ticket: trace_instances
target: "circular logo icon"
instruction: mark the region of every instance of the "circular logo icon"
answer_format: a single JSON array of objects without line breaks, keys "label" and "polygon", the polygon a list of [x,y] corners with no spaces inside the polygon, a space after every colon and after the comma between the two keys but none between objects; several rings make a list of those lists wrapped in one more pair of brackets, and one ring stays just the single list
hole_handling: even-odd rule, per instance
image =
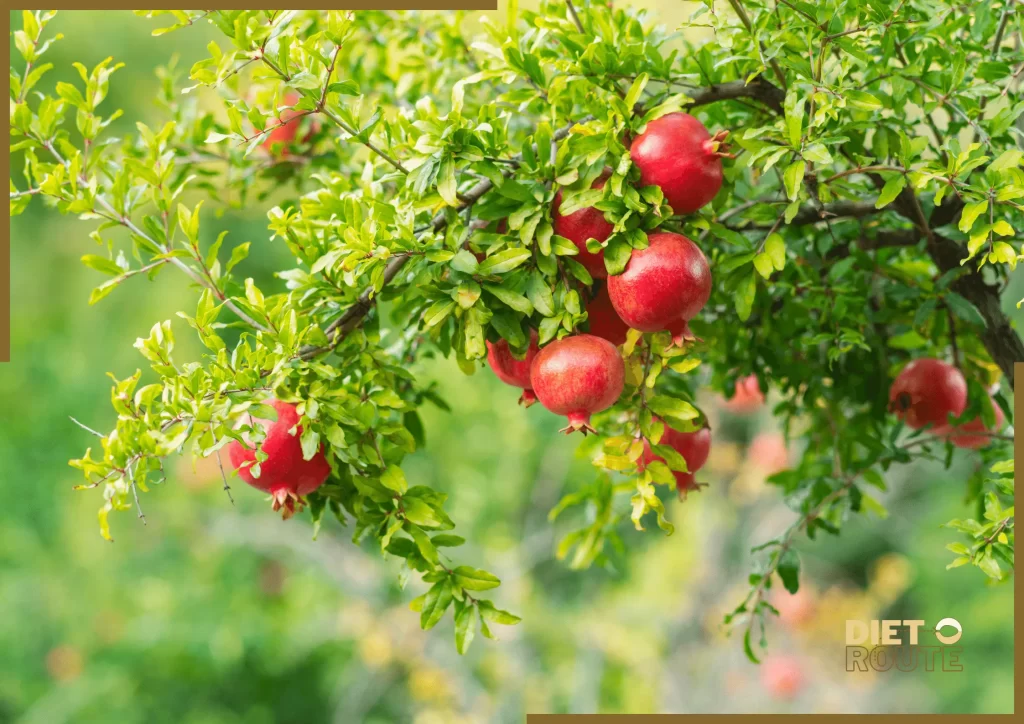
[{"label": "circular logo icon", "polygon": [[[950,645],[955,643],[962,637],[962,626],[955,618],[944,618],[937,623],[935,627],[935,635],[939,642],[946,645]],[[944,635],[939,631],[947,626],[955,628],[955,634],[948,636]]]}]

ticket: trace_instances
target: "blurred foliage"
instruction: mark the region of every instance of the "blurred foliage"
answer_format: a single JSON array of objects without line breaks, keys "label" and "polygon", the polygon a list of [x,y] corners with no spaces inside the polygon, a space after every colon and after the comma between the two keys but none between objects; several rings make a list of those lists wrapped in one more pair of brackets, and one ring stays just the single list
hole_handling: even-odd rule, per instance
[{"label": "blurred foliage", "polygon": [[[527,711],[845,711],[1007,712],[1012,710],[1012,589],[982,586],[970,567],[946,572],[947,520],[979,515],[961,499],[979,497],[963,483],[977,473],[976,454],[957,453],[949,469],[923,462],[891,471],[879,500],[893,513],[885,523],[859,516],[847,523],[842,540],[802,545],[804,588],[791,598],[776,584],[769,599],[781,612],[781,636],[773,648],[801,673],[789,690],[746,661],[719,623],[745,590],[750,548],[789,526],[792,515],[767,485],[766,453],[780,437],[767,407],[752,414],[733,414],[710,392],[698,400],[717,432],[705,492],[666,504],[677,531],[670,537],[637,533],[627,519],[617,530],[626,543],[604,568],[574,572],[554,557],[557,541],[586,515],[551,526],[546,517],[559,499],[594,478],[589,451],[557,436],[558,421],[515,405],[516,393],[482,372],[466,378],[448,361],[427,359],[416,363],[417,377],[435,384],[452,411],[422,407],[426,444],[403,464],[408,478],[445,492],[470,556],[503,579],[503,604],[525,617],[522,625],[500,631],[501,642],[459,658],[451,648],[451,621],[432,634],[420,631],[400,588],[398,562],[381,559],[376,543],[354,547],[336,526],[325,526],[315,542],[304,518],[285,525],[268,514],[258,492],[236,488],[234,508],[224,496],[216,464],[173,458],[147,509],[147,526],[125,517],[111,546],[94,534],[94,501],[70,490],[78,477],[65,464],[93,440],[67,417],[98,428],[106,419],[110,396],[95,383],[107,371],[126,378],[139,359],[125,344],[194,299],[183,279],[170,276],[123,289],[99,307],[86,306],[92,282],[81,268],[82,226],[34,205],[12,222],[14,323],[12,364],[0,369],[0,488],[12,502],[0,512],[0,595],[6,615],[0,622],[0,722],[399,722],[516,722]],[[130,15],[82,13],[60,15],[53,28],[66,36],[48,54],[55,67],[47,83],[77,80],[71,60],[92,67],[106,57],[115,38],[123,68],[107,102],[126,111],[108,132],[129,133],[140,118],[158,128],[161,111],[151,105],[154,66],[165,58]],[[964,623],[965,672],[851,676],[842,672],[844,619],[902,617],[935,620],[950,614]],[[284,245],[267,243],[264,215],[272,199],[224,211],[219,226],[260,250],[246,261],[246,273],[262,286],[290,261]],[[207,38],[199,26],[173,36],[184,68],[203,56]],[[199,343],[182,335],[177,348],[186,359],[199,356]],[[786,450],[779,468],[794,465],[802,450]]]}]

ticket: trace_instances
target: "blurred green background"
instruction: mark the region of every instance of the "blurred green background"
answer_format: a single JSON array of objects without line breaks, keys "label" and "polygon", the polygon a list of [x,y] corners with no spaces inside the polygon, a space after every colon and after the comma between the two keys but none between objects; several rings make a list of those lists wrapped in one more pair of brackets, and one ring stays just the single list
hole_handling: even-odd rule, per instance
[{"label": "blurred green background", "polygon": [[[98,276],[77,260],[94,251],[86,223],[65,219],[35,203],[12,223],[13,363],[0,367],[0,617],[0,722],[174,722],[182,724],[249,722],[414,722],[418,724],[523,721],[525,712],[1008,712],[1013,708],[1012,587],[986,585],[982,573],[969,566],[946,572],[944,544],[956,536],[939,525],[969,513],[960,502],[974,458],[962,453],[949,472],[937,468],[893,469],[886,500],[892,517],[855,519],[840,538],[803,546],[804,592],[775,600],[784,617],[770,632],[771,655],[762,668],[747,663],[737,638],[727,638],[719,621],[744,594],[751,546],[778,534],[793,518],[763,480],[799,448],[786,448],[766,408],[740,416],[726,411],[713,396],[704,400],[716,435],[705,491],[669,508],[676,535],[622,530],[628,548],[613,570],[570,571],[552,552],[573,518],[548,524],[547,513],[562,495],[593,478],[594,471],[574,440],[555,434],[561,422],[538,408],[517,408],[518,393],[484,371],[467,378],[445,360],[425,364],[421,374],[436,381],[454,411],[426,410],[427,445],[407,463],[408,476],[449,493],[458,532],[470,539],[460,557],[503,578],[495,603],[524,617],[519,627],[500,627],[501,642],[479,641],[464,659],[455,655],[450,620],[426,634],[406,606],[422,584],[399,590],[397,564],[351,543],[346,530],[328,523],[315,542],[307,517],[282,523],[257,492],[237,484],[233,507],[222,491],[216,465],[175,461],[165,484],[143,498],[148,526],[126,513],[112,519],[115,544],[100,539],[95,515],[101,500],[93,491],[72,492],[80,477],[66,463],[95,441],[68,417],[104,431],[112,422],[106,371],[124,377],[146,364],[130,345],[157,321],[174,317],[181,359],[197,358],[200,348],[174,313],[195,303],[183,277],[168,272],[152,283],[137,279],[92,308],[86,302]],[[77,80],[73,60],[90,67],[112,53],[128,66],[114,75],[107,106],[126,109],[113,134],[133,132],[136,119],[157,124],[155,68],[177,53],[185,70],[202,52],[211,31],[201,25],[154,40],[150,23],[126,13],[77,11],[60,15],[50,28],[66,35],[47,56],[56,65],[42,86]],[[963,623],[963,673],[845,674],[843,637],[846,618],[920,618],[932,623],[947,615]],[[283,245],[269,242],[264,209],[252,205],[206,227],[254,244],[245,272],[273,289],[272,271],[292,264]],[[665,22],[676,23],[689,11],[678,3],[663,3]]]}]

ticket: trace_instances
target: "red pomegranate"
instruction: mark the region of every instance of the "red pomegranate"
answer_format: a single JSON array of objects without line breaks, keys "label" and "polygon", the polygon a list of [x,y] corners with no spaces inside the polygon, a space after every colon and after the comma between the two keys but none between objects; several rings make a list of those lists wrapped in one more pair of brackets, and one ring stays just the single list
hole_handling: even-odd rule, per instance
[{"label": "red pomegranate", "polygon": [[677,112],[662,117],[648,123],[645,130],[631,144],[630,157],[640,172],[641,186],[655,185],[660,187],[667,202],[677,215],[693,213],[711,201],[722,186],[723,176],[721,157],[732,157],[720,149],[728,133],[724,131],[712,137],[701,122],[689,114]]},{"label": "red pomegranate", "polygon": [[959,416],[967,405],[967,385],[962,373],[954,366],[935,358],[922,358],[910,362],[897,376],[890,389],[890,409],[910,427],[920,429],[929,424],[936,428],[946,427],[948,415]]},{"label": "red pomegranate", "polygon": [[586,307],[588,318],[590,334],[607,340],[617,346],[621,345],[626,342],[629,326],[621,320],[611,304],[606,285],[602,285],[597,294]]},{"label": "red pomegranate", "polygon": [[260,465],[259,477],[253,476],[251,467],[256,461],[256,449],[234,440],[228,445],[228,453],[231,464],[238,472],[239,477],[251,486],[272,494],[274,511],[281,510],[283,518],[288,518],[305,505],[303,496],[314,491],[326,480],[331,470],[322,445],[320,450],[309,460],[304,460],[300,438],[302,427],[296,427],[300,417],[295,405],[275,399],[272,404],[278,416],[276,421],[256,420],[267,433],[260,447],[267,457]]},{"label": "red pomegranate", "polygon": [[[602,212],[593,207],[579,209],[563,217],[559,212],[562,200],[562,192],[560,188],[554,199],[551,214],[555,234],[570,240],[579,249],[579,253],[575,258],[587,269],[591,276],[598,279],[607,277],[602,251],[596,254],[587,251],[586,242],[590,237],[602,242],[610,236],[614,228],[612,224],[606,221]],[[599,189],[604,187],[609,173],[605,172],[594,183],[592,188]]]},{"label": "red pomegranate", "polygon": [[768,476],[789,468],[789,453],[785,438],[780,432],[761,432],[754,437],[748,448],[748,459]]},{"label": "red pomegranate", "polygon": [[524,390],[518,402],[527,408],[537,400],[530,382],[530,371],[532,363],[539,350],[537,343],[537,333],[532,329],[529,347],[524,358],[520,360],[513,355],[507,341],[502,339],[495,343],[487,342],[487,359],[490,366],[499,379],[507,384]]},{"label": "red pomegranate", "polygon": [[[283,154],[295,140],[302,123],[302,119],[312,114],[289,108],[279,113],[278,117],[269,120],[267,128],[273,128],[265,136],[261,145],[267,152]],[[284,105],[293,106],[301,99],[299,93],[287,92],[282,99]],[[302,138],[303,142],[308,140],[316,133],[317,125],[314,119],[309,130]]]},{"label": "red pomegranate", "polygon": [[[684,496],[688,492],[699,489],[694,476],[706,463],[710,453],[711,443],[711,429],[706,426],[693,432],[680,432],[666,425],[661,439],[658,444],[668,446],[677,451],[686,461],[688,473],[673,471],[680,496]],[[654,453],[649,441],[645,439],[643,452],[638,462],[638,467],[642,470],[653,461],[665,462],[664,459]]]},{"label": "red pomegranate", "polygon": [[993,399],[992,404],[995,415],[995,422],[993,428],[986,428],[983,420],[980,416],[954,428],[945,433],[949,440],[957,447],[968,449],[977,449],[985,447],[992,441],[990,434],[999,432],[1005,424],[1005,416],[997,402]]},{"label": "red pomegranate", "polygon": [[634,249],[623,273],[608,278],[608,292],[614,308],[622,320],[631,327],[646,332],[654,332],[664,330],[681,319],[691,320],[703,308],[711,293],[712,279],[707,261],[700,249],[688,238],[674,233],[660,232],[649,235],[647,249]]},{"label": "red pomegranate", "polygon": [[735,414],[746,414],[754,411],[762,406],[765,401],[765,397],[760,388],[757,376],[753,374],[736,380],[733,397],[726,401],[724,407]]},{"label": "red pomegranate", "polygon": [[616,348],[610,341],[588,334],[581,334],[555,341],[542,348],[533,361],[531,371],[531,382],[537,398],[545,408],[554,413],[567,416],[569,424],[563,431],[567,434],[580,429],[584,434],[594,431],[589,422],[590,415],[608,408],[615,403],[623,390],[625,370],[623,361]]},{"label": "red pomegranate", "polygon": [[803,668],[799,660],[791,656],[778,655],[766,658],[762,665],[761,674],[763,686],[772,696],[782,699],[789,699],[795,697],[803,687],[804,681]]}]

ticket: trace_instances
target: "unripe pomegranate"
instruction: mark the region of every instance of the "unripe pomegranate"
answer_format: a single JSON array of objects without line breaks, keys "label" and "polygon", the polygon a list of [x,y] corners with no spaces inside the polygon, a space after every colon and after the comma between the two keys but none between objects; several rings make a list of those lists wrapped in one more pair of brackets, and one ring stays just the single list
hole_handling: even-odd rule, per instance
[{"label": "unripe pomegranate", "polygon": [[[267,128],[273,128],[265,136],[261,145],[267,152],[285,154],[295,139],[302,123],[302,119],[312,114],[289,108],[280,113],[278,117],[270,119]],[[282,99],[285,105],[294,106],[301,98],[298,93],[287,92]],[[311,124],[310,130],[300,139],[304,142],[310,139],[316,132],[318,126],[315,120]]]},{"label": "unripe pomegranate", "polygon": [[[677,451],[686,461],[688,472],[673,471],[681,497],[688,492],[699,488],[694,476],[706,463],[710,453],[711,443],[711,430],[706,426],[698,430],[690,432],[680,432],[666,425],[661,440],[656,444],[668,446]],[[664,459],[654,453],[649,441],[645,439],[643,452],[638,462],[638,466],[641,470],[654,461],[665,462]]]},{"label": "unripe pomegranate", "polygon": [[631,159],[640,171],[640,186],[655,185],[660,187],[667,202],[677,215],[693,213],[711,201],[722,186],[723,175],[721,157],[732,155],[722,152],[721,147],[728,133],[724,131],[712,137],[700,121],[687,113],[677,112],[662,117],[648,123],[643,133],[636,137],[630,148]]},{"label": "unripe pomegranate", "polygon": [[987,446],[992,440],[988,433],[997,433],[1005,425],[1005,416],[997,401],[991,400],[995,415],[995,422],[993,428],[986,428],[983,419],[979,416],[966,423],[955,427],[945,433],[949,440],[957,447],[969,449],[978,449]]},{"label": "unripe pomegranate", "polygon": [[617,346],[622,345],[626,341],[629,327],[618,315],[611,304],[606,285],[602,285],[596,296],[589,303],[586,308],[588,319],[590,334],[607,340]]},{"label": "unripe pomegranate", "polygon": [[674,233],[662,232],[649,235],[647,249],[633,249],[630,259],[622,273],[608,278],[608,290],[612,304],[621,319],[632,328],[647,332],[661,331],[682,319],[690,320],[703,308],[711,293],[712,279],[707,261],[700,249],[688,238]]},{"label": "unripe pomegranate", "polygon": [[772,696],[782,699],[787,699],[795,697],[803,687],[804,681],[803,668],[799,660],[794,657],[778,655],[766,658],[762,665],[761,675],[764,687]]},{"label": "unripe pomegranate", "polygon": [[501,339],[496,343],[486,342],[488,351],[487,359],[490,366],[499,379],[507,384],[524,390],[518,402],[527,408],[536,401],[536,396],[531,388],[530,375],[531,365],[539,350],[537,343],[537,333],[532,329],[530,343],[524,358],[520,360],[513,355],[507,340]]},{"label": "unripe pomegranate", "polygon": [[920,429],[929,424],[936,428],[946,427],[948,415],[959,416],[967,405],[967,385],[962,373],[954,366],[935,358],[923,358],[911,361],[899,374],[890,388],[890,409],[910,427]]},{"label": "unripe pomegranate", "polygon": [[607,340],[588,334],[581,334],[555,341],[542,348],[533,361],[531,371],[532,386],[539,401],[548,411],[567,416],[569,424],[563,431],[567,434],[580,429],[584,434],[594,431],[589,423],[590,415],[608,408],[616,402],[623,390],[625,372],[623,360],[615,346]]},{"label": "unripe pomegranate", "polygon": [[757,376],[753,374],[736,380],[733,397],[726,401],[724,407],[735,414],[744,414],[752,412],[761,407],[765,401],[765,397],[760,388]]},{"label": "unripe pomegranate", "polygon": [[256,462],[256,448],[233,440],[228,446],[228,453],[231,464],[238,472],[239,477],[251,486],[271,494],[275,511],[282,510],[282,518],[288,518],[305,505],[304,496],[314,491],[326,480],[331,470],[322,445],[320,450],[309,460],[304,460],[300,438],[302,427],[296,427],[300,417],[295,405],[276,399],[272,404],[278,416],[276,421],[256,420],[266,430],[266,436],[260,447],[267,457],[260,465],[258,478],[252,474],[251,466]]},{"label": "unripe pomegranate", "polygon": [[[554,199],[551,214],[555,234],[570,240],[579,250],[579,254],[575,257],[588,271],[592,277],[598,279],[608,277],[604,263],[603,252],[595,254],[588,251],[585,243],[590,237],[602,242],[610,236],[615,226],[605,220],[603,212],[593,207],[582,208],[564,217],[559,212],[562,200],[562,191],[558,190]],[[606,172],[595,181],[592,188],[597,189],[603,188],[609,174]]]}]

